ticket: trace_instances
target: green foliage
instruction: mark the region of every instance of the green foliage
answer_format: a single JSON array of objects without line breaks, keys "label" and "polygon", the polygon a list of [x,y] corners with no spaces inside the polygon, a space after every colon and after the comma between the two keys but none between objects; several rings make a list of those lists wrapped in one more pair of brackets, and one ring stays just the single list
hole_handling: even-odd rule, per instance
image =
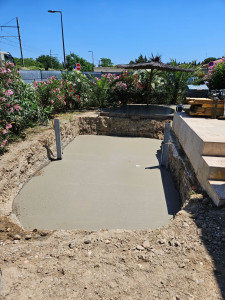
[{"label": "green foliage", "polygon": [[100,66],[103,67],[113,67],[113,64],[110,58],[99,58],[101,59],[101,63]]},{"label": "green foliage", "polygon": [[[185,96],[187,85],[188,83],[188,79],[193,76],[193,73],[189,72],[183,72],[177,71],[175,72],[161,72],[161,76],[164,80],[164,84],[163,87],[167,95],[168,101],[169,103],[174,104],[182,103]],[[171,60],[171,65],[173,66],[177,66],[177,63],[173,60]],[[186,68],[190,68],[193,66],[189,65],[184,65],[181,67]]]},{"label": "green foliage", "polygon": [[93,86],[93,90],[94,106],[103,107],[104,107],[107,105],[107,101],[109,89],[110,88],[109,83],[109,81],[106,74],[101,77],[101,79],[95,78],[93,78],[94,81]]},{"label": "green foliage", "polygon": [[209,57],[207,58],[200,63],[203,64],[208,64],[209,62],[217,60],[217,58],[213,57]]},{"label": "green foliage", "polygon": [[143,56],[141,53],[138,58],[133,61],[132,59],[129,63],[130,64],[142,63],[155,62],[161,62],[161,55],[158,54],[156,55],[151,54],[151,56],[148,60],[146,56],[147,55]]},{"label": "green foliage", "polygon": [[145,63],[149,62],[149,61],[146,56],[147,55],[143,56],[141,53],[138,58],[133,61],[132,59],[129,63],[130,64],[141,63]]},{"label": "green foliage", "polygon": [[59,70],[63,68],[62,65],[63,64],[60,64],[57,58],[52,56],[46,55],[43,55],[39,56],[36,60],[36,62],[40,63],[45,69],[46,70],[51,69],[49,68]]},{"label": "green foliage", "polygon": [[[32,58],[25,58],[24,61],[24,66],[27,68],[38,69],[44,68],[44,65],[38,61],[37,61]],[[22,66],[22,62],[20,58],[14,58],[15,64],[16,66],[21,68]]]},{"label": "green foliage", "polygon": [[79,96],[80,102],[80,104],[79,108],[89,107],[91,106],[95,106],[94,91],[94,87],[92,81],[91,81],[84,75],[81,72],[74,70],[71,73],[67,72],[63,74],[62,75],[63,80],[73,87],[73,88]]},{"label": "green foliage", "polygon": [[[152,85],[150,97],[149,99],[151,104],[169,104],[170,100],[167,93],[165,85],[165,80],[162,75],[163,75],[161,71],[154,70],[153,73],[152,82],[151,87]],[[151,71],[143,71],[143,70],[135,73],[142,88],[142,92],[138,103],[147,103],[149,92],[150,72]]]},{"label": "green foliage", "polygon": [[121,105],[119,104],[125,105],[128,103],[137,103],[140,98],[141,96],[142,98],[142,87],[137,78],[136,75],[126,72],[124,72],[120,75],[115,77],[113,81],[111,82],[110,87],[108,98],[108,103],[112,105]]},{"label": "green foliage", "polygon": [[32,85],[26,84],[22,81],[19,73],[13,65],[12,63],[7,63],[5,67],[0,68],[0,153],[4,152],[6,148],[7,142],[11,140],[14,135],[21,136],[24,129],[33,125],[40,117],[38,100],[34,89]]},{"label": "green foliage", "polygon": [[222,61],[224,62],[218,64],[214,67],[208,80],[209,84],[209,88],[214,90],[215,89],[225,89],[225,61]]},{"label": "green foliage", "polygon": [[81,71],[84,72],[92,72],[94,67],[93,64],[89,63],[88,61],[81,57],[80,57],[74,53],[70,53],[72,54],[66,56],[66,69],[70,71],[72,71],[78,62],[81,66]]}]

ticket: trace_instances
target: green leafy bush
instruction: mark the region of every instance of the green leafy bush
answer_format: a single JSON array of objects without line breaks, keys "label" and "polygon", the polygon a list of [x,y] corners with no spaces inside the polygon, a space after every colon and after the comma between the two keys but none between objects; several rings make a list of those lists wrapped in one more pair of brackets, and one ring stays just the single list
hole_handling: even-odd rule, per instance
[{"label": "green leafy bush", "polygon": [[93,106],[97,106],[95,105],[94,92],[94,85],[92,81],[91,81],[84,75],[81,72],[74,70],[71,73],[67,72],[61,75],[65,83],[66,81],[68,85],[68,86],[72,87],[76,92],[76,93],[79,97],[79,104],[78,108],[83,108]]},{"label": "green leafy bush", "polygon": [[215,66],[212,70],[212,71],[209,76],[208,80],[209,84],[209,88],[213,90],[216,89],[225,89],[225,59],[223,62],[216,65]]},{"label": "green leafy bush", "polygon": [[142,96],[142,86],[135,75],[127,72],[123,72],[120,76],[115,76],[114,80],[111,82],[110,87],[108,98],[108,103],[113,105],[118,104],[126,105],[128,103],[137,103],[139,98]]},{"label": "green leafy bush", "polygon": [[39,110],[38,100],[34,89],[32,85],[26,84],[22,81],[19,73],[13,65],[13,64],[9,62],[4,67],[0,68],[0,152],[3,152],[9,139],[14,135],[21,135],[24,128],[32,126],[38,119],[40,115]]}]

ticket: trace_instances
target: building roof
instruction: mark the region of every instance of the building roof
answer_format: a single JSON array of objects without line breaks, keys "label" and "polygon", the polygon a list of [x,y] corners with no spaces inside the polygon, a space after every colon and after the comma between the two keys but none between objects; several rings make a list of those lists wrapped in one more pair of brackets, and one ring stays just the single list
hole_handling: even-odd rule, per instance
[{"label": "building roof", "polygon": [[185,69],[177,66],[173,66],[168,64],[166,64],[159,62],[150,62],[146,63],[128,64],[121,64],[116,66],[117,68],[128,69],[154,69],[168,71],[175,72],[173,71],[191,72],[195,72],[195,70],[193,69]]}]

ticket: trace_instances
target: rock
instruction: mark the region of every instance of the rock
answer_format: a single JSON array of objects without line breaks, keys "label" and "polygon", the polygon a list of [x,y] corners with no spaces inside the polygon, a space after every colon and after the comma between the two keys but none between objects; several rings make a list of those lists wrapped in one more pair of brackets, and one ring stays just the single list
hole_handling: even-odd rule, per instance
[{"label": "rock", "polygon": [[204,198],[202,201],[203,204],[206,205],[210,202],[210,199],[208,198]]},{"label": "rock", "polygon": [[14,236],[14,240],[21,240],[21,236],[17,234]]},{"label": "rock", "polygon": [[174,241],[174,245],[175,247],[179,247],[181,245],[178,241]]},{"label": "rock", "polygon": [[105,240],[105,244],[110,244],[112,242],[109,240]]},{"label": "rock", "polygon": [[29,240],[33,237],[31,235],[25,235],[25,240]]},{"label": "rock", "polygon": [[84,244],[91,244],[91,240],[84,240]]},{"label": "rock", "polygon": [[185,266],[184,262],[183,264],[182,262],[179,266],[179,268],[184,268]]},{"label": "rock", "polygon": [[158,243],[161,244],[165,244],[166,242],[166,240],[164,239],[158,240]]},{"label": "rock", "polygon": [[145,240],[142,245],[144,248],[149,248],[150,246],[150,245],[149,241]]},{"label": "rock", "polygon": [[136,248],[137,250],[141,251],[145,249],[145,248],[140,245],[137,245]]},{"label": "rock", "polygon": [[191,217],[190,213],[188,213],[188,212],[184,210],[180,210],[177,214],[178,216]]},{"label": "rock", "polygon": [[75,247],[76,241],[75,239],[73,240],[69,243],[69,248],[72,249]]}]

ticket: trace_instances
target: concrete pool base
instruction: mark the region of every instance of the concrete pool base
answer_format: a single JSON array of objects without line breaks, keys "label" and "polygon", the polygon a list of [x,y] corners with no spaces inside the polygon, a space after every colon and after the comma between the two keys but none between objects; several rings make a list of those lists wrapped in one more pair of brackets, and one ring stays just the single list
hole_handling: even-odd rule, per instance
[{"label": "concrete pool base", "polygon": [[64,149],[63,160],[52,162],[26,184],[14,201],[14,210],[24,229],[82,229],[87,230],[110,229],[153,229],[167,224],[171,216],[179,210],[178,196],[169,173],[164,170],[160,170],[157,158],[157,153],[160,149],[161,141],[155,139],[139,138],[124,138],[104,136],[79,136]]}]

